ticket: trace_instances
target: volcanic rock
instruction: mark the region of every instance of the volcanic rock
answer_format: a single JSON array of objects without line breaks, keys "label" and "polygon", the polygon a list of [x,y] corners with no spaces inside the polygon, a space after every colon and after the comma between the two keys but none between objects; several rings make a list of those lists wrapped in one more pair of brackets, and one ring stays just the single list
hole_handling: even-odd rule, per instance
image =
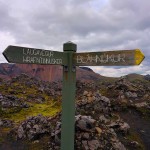
[{"label": "volcanic rock", "polygon": [[0,127],[13,127],[13,121],[6,119],[0,119]]},{"label": "volcanic rock", "polygon": [[51,129],[50,131],[51,127],[51,124],[48,118],[45,117],[41,115],[37,115],[39,116],[29,117],[28,119],[21,123],[17,129],[14,129],[15,134],[16,132],[16,137],[19,139],[25,139],[34,140],[38,139],[41,135],[50,133]]},{"label": "volcanic rock", "polygon": [[3,109],[11,108],[15,107],[22,108],[28,108],[29,107],[27,103],[26,105],[26,103],[21,101],[22,100],[12,95],[4,95],[2,96],[1,94],[0,101],[0,105],[2,108]]}]

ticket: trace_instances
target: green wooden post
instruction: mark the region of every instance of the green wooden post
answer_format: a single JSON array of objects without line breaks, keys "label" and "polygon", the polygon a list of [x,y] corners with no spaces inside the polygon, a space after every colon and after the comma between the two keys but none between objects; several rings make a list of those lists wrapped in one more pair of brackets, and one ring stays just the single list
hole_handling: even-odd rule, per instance
[{"label": "green wooden post", "polygon": [[74,141],[75,123],[75,101],[76,83],[76,69],[74,65],[73,64],[73,55],[76,51],[77,47],[76,44],[75,44],[71,42],[66,42],[68,43],[64,43],[63,48],[65,55],[66,53],[67,60],[66,64],[63,67],[63,80],[62,99],[62,118],[61,123],[62,121],[61,132],[61,150],[74,150]]}]

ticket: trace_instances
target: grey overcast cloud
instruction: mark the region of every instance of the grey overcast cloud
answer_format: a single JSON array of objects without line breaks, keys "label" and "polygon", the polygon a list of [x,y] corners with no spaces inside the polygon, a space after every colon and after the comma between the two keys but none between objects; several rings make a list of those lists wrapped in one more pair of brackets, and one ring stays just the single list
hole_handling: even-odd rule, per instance
[{"label": "grey overcast cloud", "polygon": [[146,58],[139,66],[123,67],[105,67],[101,66],[91,67],[94,71],[102,75],[109,76],[122,76],[131,73],[146,74],[150,74],[150,0],[80,0],[13,0],[0,0],[0,62],[5,63],[6,61],[2,54],[5,48],[9,45],[25,46],[37,48],[46,49],[57,51],[62,51],[64,42],[71,41],[78,45],[78,52],[102,51],[115,50],[133,49],[137,48],[141,49],[144,54]]}]

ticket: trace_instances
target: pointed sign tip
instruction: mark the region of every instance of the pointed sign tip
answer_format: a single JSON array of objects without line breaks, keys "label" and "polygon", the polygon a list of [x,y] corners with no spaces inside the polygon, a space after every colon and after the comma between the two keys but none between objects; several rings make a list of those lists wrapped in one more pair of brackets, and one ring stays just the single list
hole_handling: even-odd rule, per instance
[{"label": "pointed sign tip", "polygon": [[142,53],[140,49],[136,49],[135,52],[135,65],[140,65],[142,61],[143,61],[145,57],[143,53]]},{"label": "pointed sign tip", "polygon": [[8,49],[12,46],[11,45],[7,46],[7,48],[2,52],[4,53],[2,53],[6,60],[9,62],[9,60],[7,56],[7,53]]}]

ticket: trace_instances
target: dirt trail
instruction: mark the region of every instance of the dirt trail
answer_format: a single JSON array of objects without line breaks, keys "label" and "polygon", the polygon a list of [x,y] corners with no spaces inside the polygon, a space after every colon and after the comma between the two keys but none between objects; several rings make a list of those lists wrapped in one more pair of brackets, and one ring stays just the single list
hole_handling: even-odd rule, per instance
[{"label": "dirt trail", "polygon": [[140,134],[141,140],[142,140],[144,145],[145,145],[146,150],[150,150],[150,120],[144,118],[140,115],[139,114],[139,113],[134,110],[130,110],[127,112],[123,112],[119,113],[122,119],[124,119],[124,121],[128,123],[133,130],[138,133],[139,136]]}]

